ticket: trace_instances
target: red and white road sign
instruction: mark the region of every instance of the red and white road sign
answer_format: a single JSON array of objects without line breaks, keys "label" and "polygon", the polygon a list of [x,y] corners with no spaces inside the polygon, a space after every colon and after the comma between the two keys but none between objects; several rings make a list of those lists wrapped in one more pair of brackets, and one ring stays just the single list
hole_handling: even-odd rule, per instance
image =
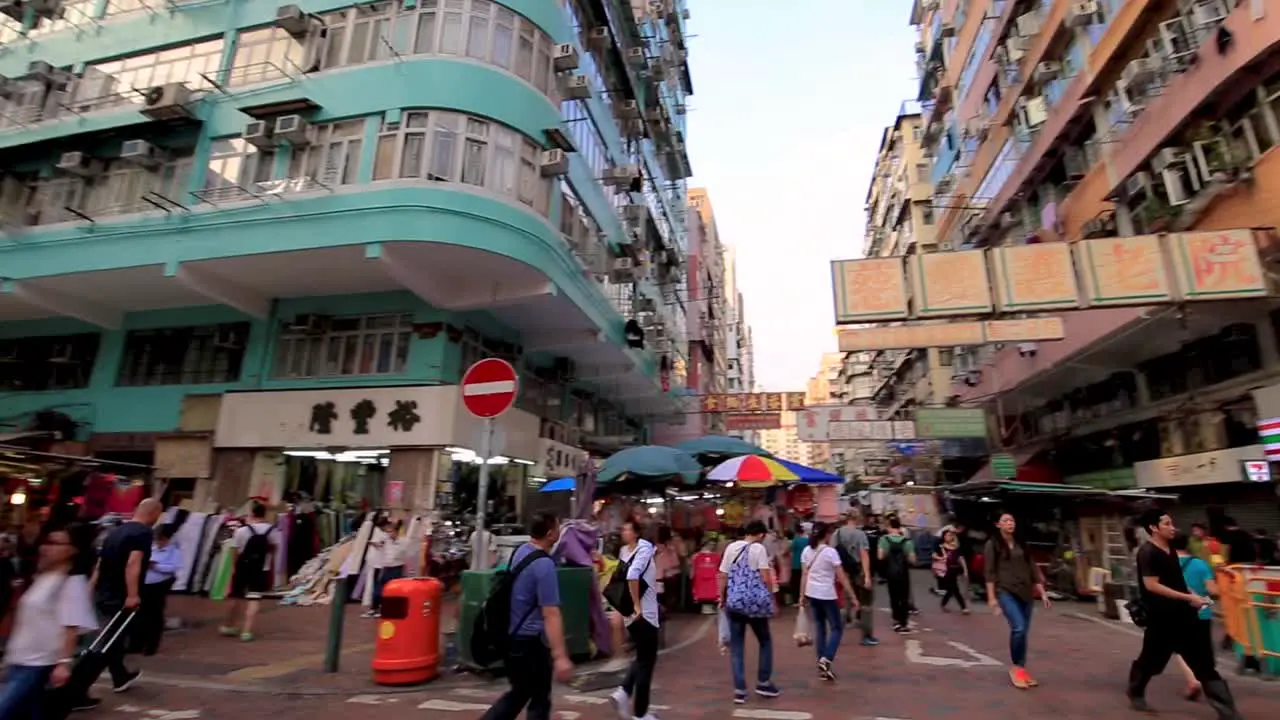
[{"label": "red and white road sign", "polygon": [[504,413],[514,404],[518,390],[518,375],[511,364],[498,358],[489,358],[478,361],[465,371],[461,383],[462,400],[466,408],[475,416],[481,418],[494,418]]}]

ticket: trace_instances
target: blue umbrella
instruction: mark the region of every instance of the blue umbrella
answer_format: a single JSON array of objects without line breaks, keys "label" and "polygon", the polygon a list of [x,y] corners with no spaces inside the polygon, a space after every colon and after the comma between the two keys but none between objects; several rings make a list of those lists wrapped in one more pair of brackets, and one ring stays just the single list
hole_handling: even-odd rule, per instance
[{"label": "blue umbrella", "polygon": [[675,447],[692,455],[717,456],[724,459],[745,455],[755,455],[771,457],[769,452],[760,447],[735,437],[716,435],[708,435],[695,438],[679,443]]},{"label": "blue umbrella", "polygon": [[576,479],[572,477],[566,477],[549,481],[543,484],[539,491],[541,493],[564,492],[573,492],[576,488]]},{"label": "blue umbrella", "polygon": [[679,479],[690,484],[698,481],[702,468],[693,456],[683,451],[671,447],[647,445],[630,448],[613,454],[604,462],[597,475],[597,481],[601,484],[611,483],[627,477],[651,480]]},{"label": "blue umbrella", "polygon": [[806,466],[783,459],[775,458],[778,462],[796,475],[800,482],[815,484],[845,484],[845,478],[822,470]]}]

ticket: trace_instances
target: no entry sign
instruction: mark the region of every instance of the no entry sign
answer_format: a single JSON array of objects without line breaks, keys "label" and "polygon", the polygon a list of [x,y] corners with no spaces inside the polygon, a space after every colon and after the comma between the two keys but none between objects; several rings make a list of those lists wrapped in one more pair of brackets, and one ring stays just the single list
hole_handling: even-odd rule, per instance
[{"label": "no entry sign", "polygon": [[518,376],[512,365],[502,359],[488,358],[474,364],[465,372],[461,382],[462,400],[468,411],[478,418],[494,418],[505,412],[514,404],[518,390]]}]

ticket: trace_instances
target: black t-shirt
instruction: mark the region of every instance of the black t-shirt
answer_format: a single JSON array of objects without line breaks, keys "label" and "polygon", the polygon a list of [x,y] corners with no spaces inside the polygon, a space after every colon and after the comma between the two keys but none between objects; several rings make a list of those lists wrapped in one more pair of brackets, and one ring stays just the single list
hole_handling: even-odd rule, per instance
[{"label": "black t-shirt", "polygon": [[102,545],[96,594],[98,601],[110,603],[123,602],[127,595],[126,570],[129,556],[135,551],[141,552],[143,556],[140,573],[144,576],[138,579],[138,587],[141,588],[146,571],[149,565],[153,535],[152,528],[142,523],[130,521],[110,531]]},{"label": "black t-shirt", "polygon": [[1185,593],[1189,592],[1178,557],[1175,552],[1162,550],[1150,542],[1144,542],[1137,552],[1137,566],[1139,581],[1140,595],[1151,618],[1160,621],[1184,619],[1195,619],[1195,609],[1187,602],[1154,594],[1146,589],[1143,579],[1147,577],[1153,577],[1162,585],[1175,591]]}]

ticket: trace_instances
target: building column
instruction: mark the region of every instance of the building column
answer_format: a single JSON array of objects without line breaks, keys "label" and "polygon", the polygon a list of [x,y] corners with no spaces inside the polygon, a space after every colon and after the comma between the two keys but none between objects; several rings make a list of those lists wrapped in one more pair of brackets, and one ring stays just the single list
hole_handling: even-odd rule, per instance
[{"label": "building column", "polygon": [[211,504],[224,508],[237,508],[242,505],[249,494],[250,480],[254,463],[254,451],[249,449],[219,449],[214,452],[214,463],[212,487],[205,491]]},{"label": "building column", "polygon": [[[435,508],[435,490],[438,471],[438,459],[439,450],[431,448],[414,448],[412,449],[396,449],[391,452],[386,477],[387,482],[403,482],[403,496],[396,508],[410,511],[423,516]],[[388,495],[384,489],[384,499]]]}]

